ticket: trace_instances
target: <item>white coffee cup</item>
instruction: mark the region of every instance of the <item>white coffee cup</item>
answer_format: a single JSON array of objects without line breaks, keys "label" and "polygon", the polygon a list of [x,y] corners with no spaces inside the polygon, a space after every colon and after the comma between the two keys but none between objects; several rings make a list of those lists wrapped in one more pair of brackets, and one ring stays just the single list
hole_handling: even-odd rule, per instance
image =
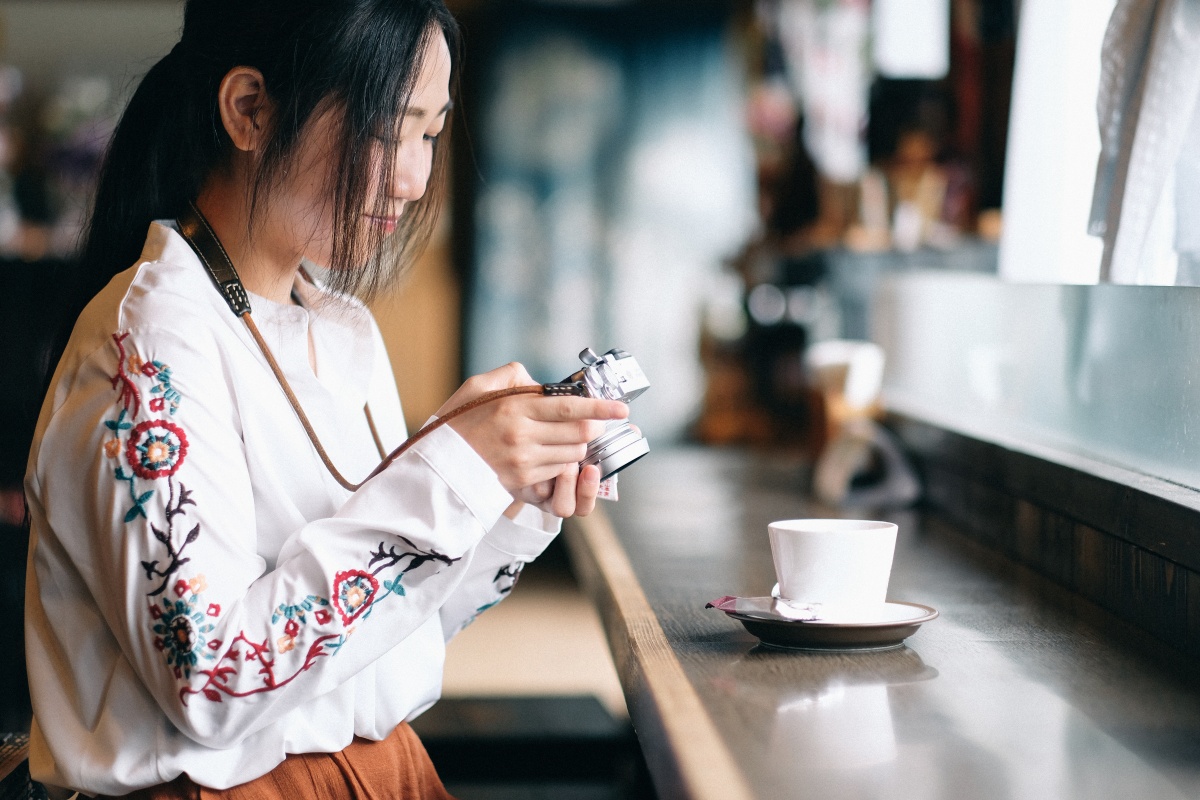
[{"label": "white coffee cup", "polygon": [[779,596],[794,603],[818,606],[821,618],[851,621],[873,619],[885,604],[898,527],[893,523],[876,521],[832,519],[798,519],[773,522],[768,527],[771,549],[777,577]]}]

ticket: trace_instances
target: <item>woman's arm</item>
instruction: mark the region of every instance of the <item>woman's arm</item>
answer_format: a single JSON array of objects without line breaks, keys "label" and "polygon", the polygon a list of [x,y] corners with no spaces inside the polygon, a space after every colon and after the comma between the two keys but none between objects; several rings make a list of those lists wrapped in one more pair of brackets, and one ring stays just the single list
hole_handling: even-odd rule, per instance
[{"label": "woman's arm", "polygon": [[[215,342],[150,328],[120,332],[79,371],[41,440],[34,488],[45,517],[35,524],[67,552],[130,664],[171,721],[190,738],[211,747],[229,747],[313,697],[340,685],[408,635],[442,607],[461,581],[470,553],[512,500],[483,459],[450,429],[433,434],[350,498],[334,516],[302,525],[288,541],[271,571],[258,554],[253,490],[236,410]],[[63,575],[38,573],[49,618],[71,609],[55,609],[53,588]]]}]

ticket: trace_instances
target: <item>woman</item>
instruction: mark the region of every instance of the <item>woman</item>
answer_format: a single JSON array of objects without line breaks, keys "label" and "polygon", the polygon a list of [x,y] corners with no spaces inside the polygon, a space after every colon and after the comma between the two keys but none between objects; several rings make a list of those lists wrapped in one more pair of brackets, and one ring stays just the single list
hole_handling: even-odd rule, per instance
[{"label": "woman", "polygon": [[[359,299],[383,288],[425,240],[437,208],[427,184],[440,178],[458,38],[454,22],[439,0],[188,0],[181,43],[146,75],[121,120],[104,169],[82,263],[101,288],[80,316],[58,367],[39,422],[26,483],[32,527],[27,603],[27,649],[35,714],[30,753],[33,777],[53,787],[93,795],[188,797],[236,786],[228,796],[445,797],[444,791],[406,722],[438,698],[445,640],[509,591],[523,563],[538,555],[557,531],[557,518],[592,510],[599,481],[594,467],[578,471],[586,442],[627,411],[622,403],[571,397],[512,396],[483,405],[431,433],[353,493],[345,484],[362,479],[407,434],[380,333]],[[468,380],[438,416],[493,390],[533,383],[517,364]],[[207,270],[227,255],[247,294],[220,290]],[[262,343],[238,310],[238,298],[247,300]],[[302,263],[327,267],[318,283]]]}]

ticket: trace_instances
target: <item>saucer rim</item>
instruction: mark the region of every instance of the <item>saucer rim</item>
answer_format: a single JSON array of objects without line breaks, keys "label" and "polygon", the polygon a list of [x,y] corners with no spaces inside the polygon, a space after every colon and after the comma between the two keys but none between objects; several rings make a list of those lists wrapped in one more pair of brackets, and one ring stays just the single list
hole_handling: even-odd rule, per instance
[{"label": "saucer rim", "polygon": [[926,613],[921,615],[902,619],[880,620],[871,620],[856,622],[821,620],[785,619],[781,617],[764,616],[733,611],[723,611],[728,616],[740,620],[747,619],[753,622],[762,622],[790,626],[841,628],[875,628],[914,625],[919,625],[936,619],[939,615],[938,610],[925,604],[903,601],[885,601],[885,606],[899,605],[922,610]]}]

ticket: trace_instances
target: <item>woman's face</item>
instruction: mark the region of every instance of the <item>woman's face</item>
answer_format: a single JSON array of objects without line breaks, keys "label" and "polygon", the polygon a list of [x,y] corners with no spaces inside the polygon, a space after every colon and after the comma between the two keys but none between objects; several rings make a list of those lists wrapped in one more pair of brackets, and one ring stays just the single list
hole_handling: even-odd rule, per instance
[{"label": "woman's face", "polygon": [[[423,197],[430,176],[435,141],[445,124],[450,107],[449,83],[451,68],[450,52],[443,35],[433,36],[423,56],[419,74],[406,112],[395,129],[379,131],[371,139],[370,177],[356,241],[365,243],[393,233],[408,204]],[[272,215],[278,223],[278,238],[299,248],[297,255],[319,265],[329,265],[333,248],[334,190],[336,183],[339,109],[330,108],[316,114],[307,125],[294,160],[284,176],[272,203]],[[392,159],[391,179],[386,186],[381,186],[386,159]],[[357,254],[354,263],[363,263],[369,254]],[[383,209],[376,208],[381,191],[385,200]]]}]

